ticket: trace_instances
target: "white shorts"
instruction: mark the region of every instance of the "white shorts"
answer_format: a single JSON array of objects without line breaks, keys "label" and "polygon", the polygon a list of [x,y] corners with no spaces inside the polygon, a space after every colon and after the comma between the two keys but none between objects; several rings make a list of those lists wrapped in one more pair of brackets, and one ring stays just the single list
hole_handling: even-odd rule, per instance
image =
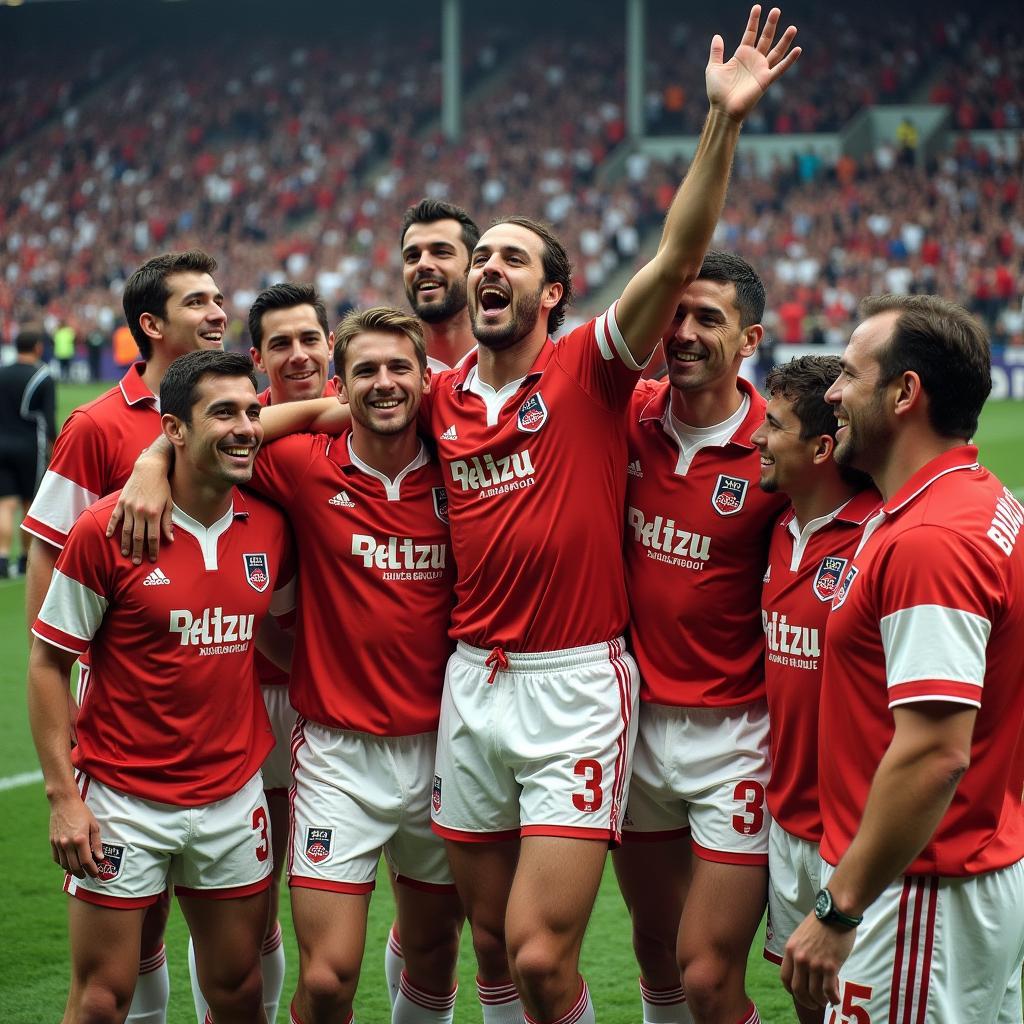
[{"label": "white shorts", "polygon": [[459,841],[494,841],[522,835],[540,835],[618,840],[635,734],[638,674],[632,657],[617,640],[565,651],[501,654],[508,666],[498,668],[490,652],[459,643],[448,664],[442,700],[432,810],[435,831],[447,838]]},{"label": "white shorts", "polygon": [[[940,878],[932,876],[900,876],[866,911],[850,956],[840,971],[840,995],[844,1006],[827,1010],[826,1024],[858,1020],[881,1024],[1021,1024],[1020,981],[1024,944],[1024,860],[1001,870],[964,878]],[[822,863],[822,879],[825,886],[835,869]],[[851,1012],[853,1007],[861,1008],[858,1016]]]},{"label": "white shorts", "polygon": [[681,708],[642,702],[631,789],[624,831],[624,841],[661,841],[689,834],[694,853],[703,859],[722,863],[766,865],[770,817],[765,802],[765,790],[770,776],[768,711],[764,700],[740,706],[716,708]]},{"label": "white shorts", "polygon": [[265,790],[270,791],[280,790],[286,791],[292,784],[291,764],[291,739],[297,716],[297,713],[290,703],[287,685],[263,685],[261,690],[275,739],[275,745],[263,763],[262,770]]},{"label": "white shorts", "polygon": [[291,830],[288,858],[289,881],[292,886],[355,894],[372,892],[382,850],[399,882],[430,891],[455,891],[443,841],[431,832],[430,813],[436,732],[393,738],[330,728],[298,718],[292,743],[294,783],[291,794]]},{"label": "white shorts", "polygon": [[105,858],[98,878],[66,876],[64,890],[85,902],[123,909],[152,905],[171,883],[179,895],[224,899],[245,897],[270,887],[272,862],[270,823],[259,772],[236,793],[226,799],[192,809],[144,800],[116,790],[80,773],[79,785],[84,801],[98,821]]},{"label": "white shorts", "polygon": [[764,948],[764,958],[778,965],[782,965],[786,942],[797,927],[814,908],[815,897],[821,886],[821,860],[819,852],[819,843],[800,838],[786,831],[774,820],[770,823],[768,858],[769,877],[767,918]]}]

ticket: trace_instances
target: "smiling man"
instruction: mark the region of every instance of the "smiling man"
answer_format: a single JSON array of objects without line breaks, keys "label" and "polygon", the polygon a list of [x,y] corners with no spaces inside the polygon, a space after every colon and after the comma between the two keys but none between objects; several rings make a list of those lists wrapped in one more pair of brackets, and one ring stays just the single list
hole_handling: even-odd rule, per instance
[{"label": "smiling man", "polygon": [[[65,1021],[124,1021],[135,988],[144,914],[172,883],[196,945],[201,980],[217,1024],[264,1022],[259,953],[266,922],[271,860],[267,813],[258,769],[274,739],[253,676],[254,639],[281,583],[291,578],[289,533],[280,511],[235,489],[249,479],[262,434],[251,363],[244,355],[195,351],[172,364],[161,382],[162,430],[177,454],[170,483],[179,542],[166,548],[157,567],[130,564],[103,532],[117,495],[109,495],[86,510],[72,527],[36,622],[29,677],[29,715],[51,805],[50,838],[53,857],[66,871],[73,975]],[[72,663],[89,649],[90,667],[76,725],[78,745],[70,752],[67,691]]]}]

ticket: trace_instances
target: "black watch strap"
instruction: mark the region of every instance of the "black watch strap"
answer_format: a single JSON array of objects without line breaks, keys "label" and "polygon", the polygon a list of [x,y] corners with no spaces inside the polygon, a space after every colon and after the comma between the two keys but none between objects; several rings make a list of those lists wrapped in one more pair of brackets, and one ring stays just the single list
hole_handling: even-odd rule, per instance
[{"label": "black watch strap", "polygon": [[854,917],[839,910],[835,905],[831,892],[826,888],[822,888],[816,895],[814,911],[817,918],[825,924],[834,924],[850,929],[858,927],[863,922],[863,915]]}]

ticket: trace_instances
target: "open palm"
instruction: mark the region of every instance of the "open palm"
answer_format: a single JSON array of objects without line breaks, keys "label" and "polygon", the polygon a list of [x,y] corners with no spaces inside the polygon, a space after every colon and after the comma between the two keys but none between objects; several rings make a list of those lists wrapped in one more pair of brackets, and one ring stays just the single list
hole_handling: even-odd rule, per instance
[{"label": "open palm", "polygon": [[724,61],[724,39],[716,34],[713,38],[705,74],[707,93],[711,106],[741,122],[750,112],[770,85],[796,62],[802,52],[800,47],[790,48],[797,31],[795,27],[789,26],[775,45],[773,43],[780,15],[779,8],[770,9],[759,38],[758,31],[761,9],[760,5],[753,5],[742,39],[734,54],[728,61]]}]

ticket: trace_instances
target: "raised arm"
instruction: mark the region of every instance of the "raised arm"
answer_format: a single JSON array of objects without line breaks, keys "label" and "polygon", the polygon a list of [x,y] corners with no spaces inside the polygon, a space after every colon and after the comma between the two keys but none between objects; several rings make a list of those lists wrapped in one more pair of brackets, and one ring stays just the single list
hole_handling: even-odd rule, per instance
[{"label": "raised arm", "polygon": [[657,255],[630,280],[618,304],[617,320],[630,351],[638,364],[645,361],[671,322],[682,291],[696,278],[722,209],[741,124],[770,85],[798,60],[801,47],[790,48],[797,30],[790,25],[773,46],[780,14],[778,7],[770,11],[758,36],[761,6],[752,6],[745,31],[733,56],[724,63],[724,42],[720,34],[713,37],[705,76],[710,109],[694,159],[668,210]]}]

